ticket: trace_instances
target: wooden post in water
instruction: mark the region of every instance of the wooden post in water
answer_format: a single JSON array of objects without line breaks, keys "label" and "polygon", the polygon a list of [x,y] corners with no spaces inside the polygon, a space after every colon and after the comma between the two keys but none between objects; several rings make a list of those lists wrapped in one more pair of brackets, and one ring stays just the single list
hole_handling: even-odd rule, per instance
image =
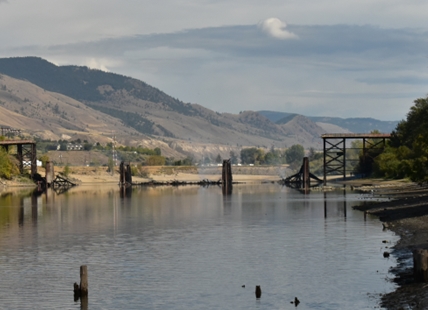
[{"label": "wooden post in water", "polygon": [[74,286],[74,300],[77,301],[80,297],[81,301],[82,309],[87,309],[88,301],[88,276],[87,267],[86,265],[82,265],[81,267],[80,265],[80,285],[78,285],[75,281]]},{"label": "wooden post in water", "polygon": [[422,282],[428,282],[428,250],[426,249],[415,249],[414,251],[413,249],[414,275],[415,281]]},{"label": "wooden post in water", "polygon": [[222,175],[222,182],[223,194],[227,195],[230,194],[231,194],[232,188],[232,173],[230,159],[226,160],[223,160]]},{"label": "wooden post in water", "polygon": [[86,265],[82,265],[81,267],[80,265],[80,288],[81,296],[89,295],[88,294],[88,276],[87,267]]},{"label": "wooden post in water", "polygon": [[260,298],[262,293],[260,285],[257,285],[255,290],[255,294],[257,299]]},{"label": "wooden post in water", "polygon": [[120,182],[119,180],[120,186],[124,186],[128,183],[130,186],[132,183],[132,177],[131,168],[129,164],[125,165],[126,164],[122,161],[120,164]]},{"label": "wooden post in water", "polygon": [[304,189],[308,189],[310,186],[310,176],[309,165],[309,161],[308,157],[304,157],[303,160],[303,166],[302,164],[303,172],[302,170],[303,177],[302,175],[303,183],[303,187]]},{"label": "wooden post in water", "polygon": [[125,184],[125,165],[123,161],[120,164],[120,177],[119,184],[120,186],[124,186]]},{"label": "wooden post in water", "polygon": [[132,176],[130,164],[126,165],[125,177],[125,181],[131,185],[132,183]]},{"label": "wooden post in water", "polygon": [[54,173],[54,166],[53,162],[47,161],[46,164],[46,183],[47,187],[50,187],[52,183],[55,178]]}]

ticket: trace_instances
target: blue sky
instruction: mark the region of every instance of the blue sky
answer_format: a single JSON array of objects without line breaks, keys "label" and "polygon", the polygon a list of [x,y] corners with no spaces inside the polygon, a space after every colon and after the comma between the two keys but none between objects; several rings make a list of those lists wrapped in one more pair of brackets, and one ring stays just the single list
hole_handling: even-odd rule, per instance
[{"label": "blue sky", "polygon": [[0,0],[0,57],[25,56],[39,56],[59,65],[83,65],[137,78],[185,102],[196,103],[216,111],[236,113],[246,110],[270,110],[302,114],[310,116],[371,117],[383,120],[403,120],[416,98],[425,97],[428,92],[428,25],[425,14],[428,10],[428,1],[369,0],[323,1],[307,0],[198,0],[129,0],[125,1],[65,0]]}]

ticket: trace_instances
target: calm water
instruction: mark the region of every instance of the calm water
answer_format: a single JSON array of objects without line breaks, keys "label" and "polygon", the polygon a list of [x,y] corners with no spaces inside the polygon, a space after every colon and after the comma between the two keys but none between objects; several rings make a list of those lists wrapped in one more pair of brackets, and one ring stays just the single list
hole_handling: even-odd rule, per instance
[{"label": "calm water", "polygon": [[[378,306],[379,294],[394,290],[394,285],[389,282],[388,270],[396,261],[383,258],[385,248],[384,239],[394,243],[397,238],[390,233],[382,231],[381,223],[375,218],[364,219],[363,214],[350,208],[361,201],[357,193],[338,191],[326,193],[314,192],[307,195],[275,184],[235,186],[231,196],[223,197],[220,187],[184,187],[134,188],[122,197],[117,186],[91,187],[78,187],[59,195],[52,192],[35,198],[25,193],[2,193],[0,200],[0,309],[81,309],[81,303],[73,300],[72,284],[79,281],[79,266],[87,264],[89,277],[89,309],[296,309],[290,302],[297,296],[301,302],[297,309],[372,309]],[[263,295],[257,300],[254,293],[255,285],[261,285]]]}]

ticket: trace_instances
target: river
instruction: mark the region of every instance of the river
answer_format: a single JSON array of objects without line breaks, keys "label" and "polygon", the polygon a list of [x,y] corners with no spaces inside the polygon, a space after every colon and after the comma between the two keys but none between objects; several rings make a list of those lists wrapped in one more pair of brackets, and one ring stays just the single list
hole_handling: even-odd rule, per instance
[{"label": "river", "polygon": [[[235,185],[231,195],[223,196],[220,187],[183,186],[179,187],[135,187],[122,194],[117,186],[79,186],[59,195],[51,191],[36,197],[27,190],[0,193],[0,309],[80,309],[86,306],[73,299],[73,282],[79,282],[79,269],[81,265],[88,265],[89,283],[88,309],[295,309],[295,305],[290,303],[296,296],[301,301],[296,309],[373,309],[378,307],[380,295],[395,289],[388,271],[396,263],[393,257],[384,258],[383,253],[398,240],[390,231],[384,231],[378,219],[353,210],[352,206],[363,202],[360,194],[340,189],[326,193],[314,191],[308,194],[276,184]],[[255,285],[261,285],[262,294],[260,299],[255,299]]]}]

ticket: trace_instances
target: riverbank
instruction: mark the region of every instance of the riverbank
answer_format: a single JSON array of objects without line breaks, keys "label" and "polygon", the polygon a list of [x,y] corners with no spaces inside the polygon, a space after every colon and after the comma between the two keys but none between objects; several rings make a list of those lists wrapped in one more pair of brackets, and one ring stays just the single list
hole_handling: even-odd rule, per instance
[{"label": "riverbank", "polygon": [[383,223],[384,228],[392,231],[400,237],[399,241],[395,245],[390,248],[388,253],[396,257],[398,264],[391,272],[395,277],[393,281],[398,285],[397,289],[390,293],[383,295],[381,299],[381,306],[387,309],[395,310],[402,309],[428,309],[428,283],[416,283],[413,278],[413,256],[412,251],[417,248],[423,248],[428,249],[428,186],[420,186],[410,182],[400,181],[361,180],[347,183],[355,188],[366,192],[368,196],[366,203],[354,208],[369,214],[377,215]]},{"label": "riverbank", "polygon": [[[142,169],[137,176],[131,177],[134,183],[139,184],[153,181],[162,183],[173,182],[185,182],[194,183],[206,180],[213,182],[221,181],[221,175],[222,167],[215,166],[211,167],[203,167],[163,166],[147,166]],[[119,173],[118,166],[113,173],[109,172],[107,167],[70,166],[69,169],[68,177],[80,185],[103,184],[119,184]],[[248,167],[241,166],[237,167],[233,167],[233,181],[241,183],[254,183],[278,181],[288,173],[286,166],[282,167]],[[16,187],[35,186],[33,182],[27,178],[16,178],[12,180],[0,180],[0,185],[8,187]],[[64,167],[55,167],[55,174],[64,174]],[[42,167],[38,167],[38,173],[45,177],[45,171]]]}]

